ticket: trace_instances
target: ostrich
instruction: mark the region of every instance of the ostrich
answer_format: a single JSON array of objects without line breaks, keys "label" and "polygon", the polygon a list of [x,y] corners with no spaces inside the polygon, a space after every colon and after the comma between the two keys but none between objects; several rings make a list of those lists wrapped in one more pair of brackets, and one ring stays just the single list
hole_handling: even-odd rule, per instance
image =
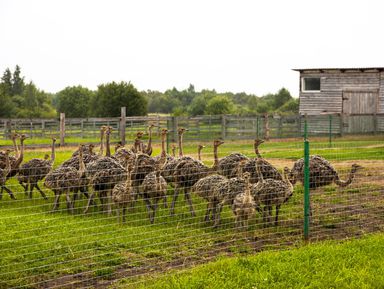
[{"label": "ostrich", "polygon": [[15,157],[18,158],[19,156],[19,151],[18,147],[16,143],[16,139],[20,137],[20,135],[15,132],[11,134],[11,138],[12,140],[15,153]]},{"label": "ostrich", "polygon": [[238,164],[240,169],[239,174],[242,177],[237,177],[231,178],[217,186],[214,186],[211,193],[212,197],[215,201],[215,206],[214,211],[215,215],[213,216],[214,222],[213,228],[219,226],[220,220],[221,212],[224,205],[232,206],[235,199],[237,195],[242,193],[245,191],[246,183],[243,177],[243,173],[242,169],[244,165],[248,160],[243,158]]},{"label": "ostrich", "polygon": [[248,228],[248,220],[254,215],[255,211],[255,202],[251,193],[250,174],[248,171],[243,174],[243,178],[246,184],[244,193],[237,194],[233,202],[232,209],[233,212],[236,217],[236,227],[239,228],[239,227]]},{"label": "ostrich", "polygon": [[[15,156],[11,156],[11,155],[8,156],[11,167],[14,166],[14,165],[19,157],[19,151],[16,143],[16,139],[19,137],[21,137],[16,133],[12,133],[11,135],[11,139],[13,143],[13,147],[15,152]],[[6,167],[6,156],[5,152],[0,151],[0,168],[3,169]]]},{"label": "ostrich", "polygon": [[[214,149],[214,163],[212,167],[205,166],[202,162],[192,159],[193,160],[187,159],[179,162],[176,166],[174,171],[174,175],[175,187],[174,194],[171,206],[171,215],[174,215],[174,211],[175,203],[177,199],[180,189],[183,189],[184,191],[185,198],[189,205],[191,214],[192,216],[196,216],[195,215],[190,194],[192,188],[199,179],[203,178],[209,174],[217,172],[219,160],[217,151],[219,146],[225,142],[219,140],[215,140],[213,145]],[[199,189],[196,190],[199,191]]]},{"label": "ostrich", "polygon": [[201,150],[206,147],[204,145],[200,145],[199,143],[198,148],[198,160],[201,161]]},{"label": "ostrich", "polygon": [[250,179],[251,183],[258,183],[258,175],[256,169],[256,164],[257,162],[259,167],[260,165],[260,169],[264,179],[269,179],[269,178],[273,179],[282,180],[282,176],[278,170],[271,164],[263,158],[261,156],[258,149],[259,145],[263,143],[264,141],[260,139],[256,139],[254,142],[255,153],[257,157],[249,160],[243,163],[236,168],[237,174],[240,178],[243,172],[250,172]]},{"label": "ostrich", "polygon": [[[137,199],[140,194],[140,188],[142,184],[144,179],[147,175],[155,170],[156,166],[156,160],[153,158],[147,155],[142,153],[138,153],[136,156],[135,166],[134,166],[131,177],[132,181],[132,185],[134,190],[134,198],[136,202]],[[133,201],[132,205],[133,207],[135,202],[134,202]]]},{"label": "ostrich", "polygon": [[177,148],[175,144],[172,144],[171,147],[172,153],[172,157],[174,157],[175,159],[176,155],[176,150]]},{"label": "ostrich", "polygon": [[[275,206],[276,210],[274,225],[277,226],[278,222],[279,209],[283,203],[287,202],[293,193],[293,187],[292,183],[288,179],[289,170],[286,166],[284,169],[283,176],[283,180],[268,179],[264,179],[261,172],[261,168],[259,164],[257,164],[258,182],[252,186],[251,190],[255,201],[255,206],[258,211],[263,213],[263,217],[264,227],[268,223],[270,223],[270,219],[272,215],[272,206]],[[264,209],[261,211],[261,205],[264,205]],[[267,218],[267,213],[268,215],[268,221]]]},{"label": "ostrich", "polygon": [[115,185],[112,191],[112,200],[116,207],[116,211],[119,224],[120,222],[120,215],[122,215],[122,223],[125,223],[126,219],[126,211],[129,204],[133,202],[134,199],[132,183],[131,179],[132,165],[130,162],[126,162],[126,167],[127,173],[126,180]]},{"label": "ostrich", "polygon": [[164,200],[164,207],[166,207],[167,201],[166,197],[167,187],[167,183],[164,178],[160,175],[161,173],[160,166],[158,166],[156,170],[146,175],[142,183],[142,195],[147,208],[149,220],[152,225],[154,222],[155,214],[157,209],[159,200],[162,199]]},{"label": "ostrich", "polygon": [[[28,138],[26,135],[22,134],[20,137],[20,152],[17,157],[9,157],[11,166],[11,171],[8,173],[7,178],[8,179],[14,176],[18,173],[19,169],[24,157],[24,140]],[[2,158],[1,154],[0,153],[0,163]]]},{"label": "ostrich", "polygon": [[186,131],[188,131],[188,129],[183,128],[179,128],[178,131],[178,139],[179,157],[172,160],[167,161],[167,162],[162,169],[162,176],[164,177],[168,184],[172,184],[174,181],[174,175],[175,169],[179,162],[186,160],[194,160],[194,159],[188,156],[184,156],[183,153],[183,136]]},{"label": "ostrich", "polygon": [[[20,137],[20,153],[17,158],[13,157],[7,156],[3,153],[0,152],[0,169],[5,169],[7,162],[6,158],[10,164],[11,168],[6,177],[6,180],[14,176],[18,173],[19,169],[24,157],[24,141],[27,137],[26,135],[22,134]],[[3,189],[5,189],[12,199],[16,199],[13,193],[9,189],[4,186],[3,186],[0,191],[0,200],[3,192]]]},{"label": "ostrich", "polygon": [[101,157],[94,161],[89,163],[86,167],[86,174],[90,181],[89,183],[93,186],[93,191],[88,199],[88,202],[84,213],[88,212],[90,204],[92,203],[93,197],[95,192],[98,193],[99,198],[102,204],[103,211],[105,211],[105,206],[104,201],[107,200],[107,206],[108,214],[111,215],[111,192],[114,186],[125,179],[126,170],[118,161],[111,157],[110,148],[110,135],[112,128],[108,127],[106,130],[106,157]]},{"label": "ostrich", "polygon": [[218,165],[219,173],[229,178],[231,178],[236,177],[237,173],[237,167],[240,161],[244,160],[248,160],[250,159],[246,156],[240,153],[233,153],[221,159],[220,160]]},{"label": "ostrich", "polygon": [[214,172],[217,169],[218,161],[219,163],[217,149],[220,145],[225,142],[218,140],[214,140],[214,162],[213,169],[211,169],[212,174],[199,179],[192,187],[192,191],[207,201],[207,207],[204,220],[208,222],[210,218],[210,213],[212,210],[212,218],[215,219],[216,200],[212,193],[215,187],[222,185],[229,180],[227,178]]},{"label": "ostrich", "polygon": [[[52,137],[51,154],[51,159],[49,160],[46,154],[44,159],[35,158],[25,163],[20,167],[18,176],[17,178],[20,185],[24,187],[25,193],[29,195],[29,198],[32,198],[33,189],[36,188],[44,199],[47,200],[47,197],[43,191],[39,188],[38,182],[44,178],[52,169],[54,163],[55,157],[55,145],[56,139]],[[29,192],[27,191],[29,187]]]},{"label": "ostrich", "polygon": [[161,154],[157,156],[152,158],[156,161],[156,163],[161,163],[160,167],[165,166],[163,165],[167,162],[173,161],[175,159],[174,157],[167,154],[166,149],[166,140],[168,132],[168,129],[163,128],[162,130],[161,128]]},{"label": "ostrich", "polygon": [[144,150],[144,145],[141,139],[143,137],[144,133],[142,131],[138,131],[136,134],[136,136],[135,140],[134,145],[131,149],[134,153],[143,152]]},{"label": "ostrich", "polygon": [[[45,186],[53,191],[55,196],[52,212],[56,212],[59,207],[59,203],[60,197],[64,192],[66,196],[67,211],[73,214],[74,210],[74,205],[78,188],[82,185],[82,179],[84,174],[85,166],[83,160],[83,156],[84,146],[80,145],[77,156],[79,169],[72,166],[60,166],[56,169],[52,170],[47,174],[44,182]],[[73,202],[71,201],[70,192],[74,192]]]},{"label": "ostrich", "polygon": [[15,198],[12,192],[9,188],[7,188],[5,184],[7,179],[7,176],[11,170],[11,166],[9,157],[10,151],[11,150],[7,150],[3,153],[2,153],[5,157],[5,166],[4,168],[0,168],[0,187],[1,185],[0,199],[2,199],[2,191],[3,189],[8,192],[8,193],[12,199],[16,199]]},{"label": "ostrich", "polygon": [[[332,165],[324,158],[318,155],[311,155],[309,161],[309,187],[314,189],[334,183],[340,187],[344,187],[349,185],[353,180],[357,171],[363,168],[357,164],[353,164],[350,171],[348,179],[344,181],[340,179],[339,175]],[[294,185],[298,181],[304,183],[304,159],[302,158],[295,162],[293,167],[289,174],[289,178]]]},{"label": "ostrich", "polygon": [[148,155],[151,156],[152,154],[152,129],[157,126],[153,124],[150,124],[148,127],[148,135],[149,133],[148,143],[145,147],[145,145],[143,145],[143,152]]},{"label": "ostrich", "polygon": [[100,127],[100,145],[99,156],[103,156],[104,152],[104,138],[107,128],[107,126],[104,126],[104,125]]}]

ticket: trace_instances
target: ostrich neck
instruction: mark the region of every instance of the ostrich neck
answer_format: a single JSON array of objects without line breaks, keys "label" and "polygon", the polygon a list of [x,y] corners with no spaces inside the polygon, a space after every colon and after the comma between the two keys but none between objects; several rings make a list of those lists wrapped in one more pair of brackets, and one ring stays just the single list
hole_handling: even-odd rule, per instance
[{"label": "ostrich neck", "polygon": [[347,185],[351,184],[355,176],[355,172],[352,168],[349,174],[349,176],[347,180],[346,181],[340,180],[338,173],[336,171],[335,178],[335,182],[338,186],[343,187],[347,186]]},{"label": "ostrich neck", "polygon": [[212,167],[212,171],[216,171],[218,167],[219,162],[218,155],[218,147],[216,146],[214,146],[214,162]]},{"label": "ostrich neck", "polygon": [[21,139],[20,144],[21,148],[20,149],[20,154],[15,163],[13,169],[15,169],[19,167],[23,160],[24,152],[24,139]]},{"label": "ostrich neck", "polygon": [[259,151],[258,146],[260,145],[254,144],[255,154],[256,154],[258,158],[262,158],[262,157]]},{"label": "ostrich neck", "polygon": [[100,150],[99,155],[103,155],[104,145],[104,132],[101,132],[101,135],[100,140],[101,138],[100,146]]},{"label": "ostrich neck", "polygon": [[131,185],[131,172],[132,171],[128,170],[127,175],[127,179],[125,183],[125,187],[127,191],[130,189]]},{"label": "ostrich neck", "polygon": [[201,149],[198,149],[198,160],[201,161]]},{"label": "ostrich neck", "polygon": [[286,173],[284,169],[282,176],[283,178],[283,180],[289,187],[292,192],[293,190],[293,186],[288,177],[287,173]]},{"label": "ostrich neck", "polygon": [[175,153],[176,148],[172,148],[172,156],[175,157],[176,156]]},{"label": "ostrich neck", "polygon": [[86,168],[85,165],[83,158],[83,153],[82,149],[80,149],[79,156],[79,174],[81,175],[85,172]]},{"label": "ostrich neck", "polygon": [[110,137],[109,132],[106,136],[106,156],[109,157],[111,156],[110,147]]},{"label": "ostrich neck", "polygon": [[14,138],[12,138],[13,145],[17,159],[19,156],[19,150],[16,143],[16,139]]},{"label": "ostrich neck", "polygon": [[3,177],[5,178],[10,172],[12,168],[11,167],[10,161],[9,158],[9,154],[7,153],[5,157],[6,166],[5,167],[3,171]]},{"label": "ostrich neck", "polygon": [[179,157],[183,157],[183,153],[182,142],[182,134],[179,134],[178,139],[179,153]]},{"label": "ostrich neck", "polygon": [[147,149],[148,151],[151,147],[152,139],[152,128],[149,128],[149,135]]},{"label": "ostrich neck", "polygon": [[162,157],[166,157],[166,152],[165,145],[166,139],[166,135],[162,135],[161,150],[161,155]]}]

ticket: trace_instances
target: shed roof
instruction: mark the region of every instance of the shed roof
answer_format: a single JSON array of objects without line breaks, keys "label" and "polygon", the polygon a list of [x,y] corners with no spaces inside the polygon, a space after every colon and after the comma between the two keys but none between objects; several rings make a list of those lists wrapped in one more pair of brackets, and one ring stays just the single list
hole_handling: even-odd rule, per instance
[{"label": "shed roof", "polygon": [[357,70],[362,72],[367,71],[375,70],[380,72],[383,71],[384,71],[384,67],[357,67],[355,68],[304,68],[292,69],[292,70],[300,72],[307,71],[318,71],[322,72],[329,71],[339,71],[343,72],[350,71],[355,71]]}]

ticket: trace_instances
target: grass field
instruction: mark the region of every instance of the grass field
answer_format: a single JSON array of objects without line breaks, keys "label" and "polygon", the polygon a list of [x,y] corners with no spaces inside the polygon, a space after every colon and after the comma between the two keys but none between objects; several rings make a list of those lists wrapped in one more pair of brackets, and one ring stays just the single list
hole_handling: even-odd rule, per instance
[{"label": "grass field", "polygon": [[223,289],[228,288],[337,288],[384,288],[384,234],[377,234],[365,237],[361,239],[338,242],[331,241],[308,245],[295,249],[273,252],[263,252],[250,257],[221,258],[217,261],[191,269],[184,270],[180,273],[173,273],[166,276],[159,274],[149,279],[143,280],[138,279],[130,284],[119,283],[120,288],[217,288]]},{"label": "grass field", "polygon": [[[223,210],[221,227],[214,229],[203,221],[206,203],[200,198],[192,196],[197,216],[192,218],[181,195],[176,206],[176,217],[169,216],[169,211],[161,205],[154,225],[150,225],[144,204],[141,200],[134,209],[128,213],[127,223],[123,225],[117,223],[116,216],[108,216],[101,213],[98,208],[93,208],[87,216],[82,213],[85,203],[84,199],[76,203],[76,215],[67,215],[63,199],[61,205],[63,211],[53,214],[49,213],[53,202],[53,193],[48,191],[49,201],[44,201],[36,191],[32,200],[28,199],[15,180],[9,180],[8,185],[16,194],[17,200],[10,200],[6,194],[0,202],[0,288],[53,288],[74,286],[74,288],[87,286],[101,288],[120,285],[129,286],[134,282],[142,281],[138,276],[161,276],[170,270],[186,268],[228,256],[247,256],[263,250],[289,248],[303,245],[302,236],[303,194],[302,185],[296,185],[293,197],[281,208],[281,225],[264,228],[259,214],[251,221],[249,231],[238,231],[234,229],[234,219],[229,207]],[[337,139],[330,149],[326,140],[317,140],[311,144],[311,154],[318,153],[331,160],[344,179],[350,166],[354,162],[364,165],[364,169],[350,186],[341,190],[332,185],[312,193],[313,216],[311,226],[311,240],[338,239],[352,238],[374,232],[384,232],[384,145],[381,138],[362,138],[358,140]],[[269,142],[262,145],[261,152],[269,161],[281,170],[286,165],[291,166],[295,159],[302,157],[302,142],[296,141]],[[237,259],[233,262],[224,260],[211,266],[227,266],[234,276],[249,269],[239,266],[248,262],[251,269],[262,261],[251,259]],[[220,147],[220,156],[239,151],[253,157],[252,143],[242,142],[228,142]],[[160,281],[159,285],[169,282],[177,288],[182,288],[190,274],[180,278],[176,275]],[[75,148],[58,148],[55,166],[67,159]],[[207,274],[215,269],[204,268],[192,272],[194,288],[200,288],[198,274]],[[47,149],[26,150],[25,160],[43,156]],[[207,164],[212,164],[212,154],[207,146],[202,157]],[[196,154],[196,144],[186,144],[185,154]],[[212,275],[211,281],[218,280],[217,286],[204,288],[224,287],[226,280]],[[272,252],[261,260],[280,260],[278,253]],[[289,263],[280,265],[278,272],[286,271]],[[267,271],[267,281],[279,276]],[[295,259],[293,251],[288,251],[284,256]],[[326,269],[316,272],[311,273],[329,275]],[[311,275],[308,271],[302,278],[303,282]],[[357,257],[356,262],[363,262],[364,258]],[[298,267],[293,273],[298,274],[302,268]],[[160,151],[157,144],[154,156]],[[268,282],[263,282],[262,286],[267,287]],[[237,286],[225,288],[244,286],[240,282]]]}]

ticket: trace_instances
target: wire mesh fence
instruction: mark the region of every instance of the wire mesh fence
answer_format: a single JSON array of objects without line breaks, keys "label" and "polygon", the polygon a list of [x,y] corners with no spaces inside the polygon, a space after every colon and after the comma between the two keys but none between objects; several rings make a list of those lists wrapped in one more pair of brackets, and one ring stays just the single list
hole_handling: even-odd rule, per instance
[{"label": "wire mesh fence", "polygon": [[208,262],[223,256],[246,255],[269,249],[277,250],[302,244],[306,229],[310,240],[353,238],[373,232],[384,232],[384,143],[380,136],[361,136],[357,139],[348,137],[333,139],[331,145],[328,138],[309,139],[308,168],[308,181],[310,205],[308,209],[308,228],[305,228],[304,184],[305,166],[304,144],[302,139],[276,140],[265,142],[258,140],[225,141],[218,139],[213,142],[182,142],[189,131],[178,130],[178,149],[174,156],[166,151],[167,130],[160,128],[161,143],[154,144],[152,155],[143,154],[149,146],[128,144],[124,147],[110,148],[110,130],[106,127],[102,146],[85,145],[57,148],[53,139],[50,149],[32,150],[24,149],[18,138],[12,151],[4,150],[1,154],[2,197],[0,203],[0,288],[136,288],[142,285],[146,278]]}]

